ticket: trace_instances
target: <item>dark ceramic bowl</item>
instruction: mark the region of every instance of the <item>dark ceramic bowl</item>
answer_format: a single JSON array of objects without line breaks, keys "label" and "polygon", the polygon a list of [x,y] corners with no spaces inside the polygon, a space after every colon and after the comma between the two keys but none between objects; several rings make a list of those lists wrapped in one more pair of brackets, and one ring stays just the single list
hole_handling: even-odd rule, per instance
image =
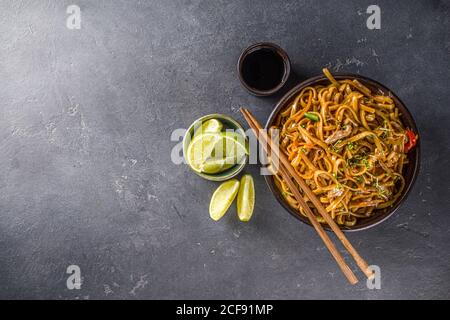
[{"label": "dark ceramic bowl", "polygon": [[[244,50],[239,57],[237,66],[238,76],[241,83],[250,93],[256,96],[267,96],[272,95],[279,91],[283,87],[287,81],[289,77],[291,69],[290,60],[286,52],[282,48],[275,44],[268,42],[260,42],[255,44],[254,44]],[[283,62],[283,75],[280,82],[274,87],[270,89],[266,90],[260,90],[251,86],[244,80],[243,71],[243,63],[246,58],[251,54],[259,50],[270,50],[274,52],[280,56]]]},{"label": "dark ceramic bowl", "polygon": [[[405,167],[403,174],[405,181],[405,187],[401,194],[392,207],[376,210],[374,216],[364,219],[358,219],[357,223],[351,227],[340,226],[343,231],[355,231],[364,230],[379,224],[391,216],[400,206],[404,202],[416,179],[420,165],[420,136],[419,138],[416,147],[408,153],[409,162]],[[410,112],[396,94],[383,85],[369,78],[355,74],[333,73],[333,75],[337,80],[350,79],[356,79],[362,83],[374,92],[381,91],[384,95],[388,95],[393,99],[401,114],[400,118],[405,127],[409,128],[418,135],[418,130],[414,120]],[[266,124],[266,129],[272,125],[278,115],[298,94],[304,87],[324,84],[329,84],[329,80],[324,76],[316,76],[301,83],[288,92],[278,103],[272,112]],[[269,188],[279,202],[290,214],[305,223],[311,225],[307,217],[299,214],[288,204],[275,184],[273,176],[264,176]],[[327,224],[323,224],[324,229],[331,230]]]}]

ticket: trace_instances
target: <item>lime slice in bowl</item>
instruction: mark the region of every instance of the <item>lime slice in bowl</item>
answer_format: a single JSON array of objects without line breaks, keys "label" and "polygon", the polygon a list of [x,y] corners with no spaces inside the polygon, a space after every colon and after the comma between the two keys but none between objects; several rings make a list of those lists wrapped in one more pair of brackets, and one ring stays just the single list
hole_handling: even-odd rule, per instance
[{"label": "lime slice in bowl", "polygon": [[240,162],[248,153],[248,149],[245,137],[237,133],[233,132],[221,132],[222,140],[219,140],[216,145],[213,152],[215,158],[223,158],[234,159],[234,164],[240,163]]},{"label": "lime slice in bowl", "polygon": [[209,174],[214,174],[222,172],[234,166],[236,163],[234,158],[210,158],[200,165],[200,171]]},{"label": "lime slice in bowl", "polygon": [[194,136],[196,136],[203,133],[218,133],[222,131],[223,127],[223,125],[219,120],[215,119],[211,119],[202,123],[201,127],[196,130]]},{"label": "lime slice in bowl", "polygon": [[211,199],[209,210],[210,216],[213,220],[217,221],[224,216],[230,206],[235,198],[239,190],[240,182],[236,179],[231,179],[221,184],[216,190],[213,195]]},{"label": "lime slice in bowl", "polygon": [[240,186],[237,199],[237,213],[240,220],[245,222],[249,221],[253,213],[255,201],[255,192],[253,179],[251,175],[247,174],[241,178]]},{"label": "lime slice in bowl", "polygon": [[189,165],[194,171],[201,172],[201,166],[206,160],[212,156],[213,152],[216,147],[217,143],[223,139],[222,135],[217,133],[203,133],[193,138],[193,139],[189,145],[187,151],[187,161]]}]

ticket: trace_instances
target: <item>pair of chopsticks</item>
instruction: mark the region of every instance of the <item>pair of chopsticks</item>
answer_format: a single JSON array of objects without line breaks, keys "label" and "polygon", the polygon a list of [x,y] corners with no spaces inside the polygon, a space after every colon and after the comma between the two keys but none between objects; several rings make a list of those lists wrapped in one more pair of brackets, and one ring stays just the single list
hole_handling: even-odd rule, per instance
[{"label": "pair of chopsticks", "polygon": [[257,139],[272,163],[277,161],[280,174],[294,195],[295,199],[304,210],[309,220],[316,231],[321,238],[336,261],[340,268],[351,284],[356,284],[358,280],[319,222],[317,220],[314,214],[295,185],[292,179],[293,178],[303,192],[312,203],[353,258],[358,266],[367,277],[371,278],[373,275],[366,262],[358,253],[322,205],[319,200],[292,166],[283,151],[276,148],[272,148],[273,145],[272,140],[258,122],[246,108],[239,109],[243,114],[246,120],[253,131]]}]

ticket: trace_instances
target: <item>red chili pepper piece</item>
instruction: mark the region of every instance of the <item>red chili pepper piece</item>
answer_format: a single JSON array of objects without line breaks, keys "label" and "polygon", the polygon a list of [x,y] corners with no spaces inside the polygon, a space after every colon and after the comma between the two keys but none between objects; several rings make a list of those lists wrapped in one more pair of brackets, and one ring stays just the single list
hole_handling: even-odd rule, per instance
[{"label": "red chili pepper piece", "polygon": [[416,136],[413,131],[412,131],[408,129],[406,131],[407,140],[404,145],[404,152],[406,153],[408,152],[416,145],[417,141]]}]

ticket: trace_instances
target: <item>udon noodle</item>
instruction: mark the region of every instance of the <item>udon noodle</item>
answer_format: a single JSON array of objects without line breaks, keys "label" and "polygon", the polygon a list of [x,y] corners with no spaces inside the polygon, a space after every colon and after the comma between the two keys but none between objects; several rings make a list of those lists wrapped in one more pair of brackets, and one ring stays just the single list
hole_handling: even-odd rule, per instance
[{"label": "udon noodle", "polygon": [[[326,210],[339,225],[351,227],[360,219],[371,217],[376,211],[393,205],[405,186],[405,181],[402,175],[403,168],[408,162],[406,153],[414,146],[417,137],[402,124],[398,108],[389,96],[373,92],[357,80],[336,80],[327,69],[323,69],[324,74],[329,80],[331,84],[305,87],[278,116],[273,127],[279,128],[279,143],[281,150],[285,152],[291,164],[319,199]],[[275,181],[289,205],[305,214],[282,178],[276,174]],[[324,221],[307,197],[305,198],[320,223]]]}]

